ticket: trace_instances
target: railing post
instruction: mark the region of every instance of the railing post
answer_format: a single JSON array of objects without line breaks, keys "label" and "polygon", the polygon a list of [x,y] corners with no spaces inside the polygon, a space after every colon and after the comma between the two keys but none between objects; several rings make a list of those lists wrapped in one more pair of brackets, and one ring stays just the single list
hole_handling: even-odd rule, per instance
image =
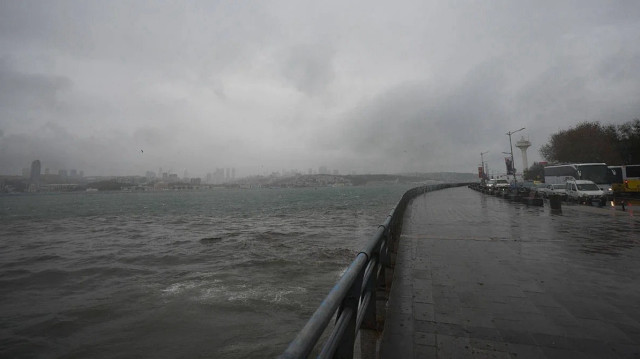
[{"label": "railing post", "polygon": [[390,290],[393,277],[397,254],[398,250],[397,245],[397,241],[394,240],[393,229],[395,226],[395,220],[391,225],[388,232],[387,237],[388,256],[387,261],[386,280],[385,285],[387,290]]},{"label": "railing post", "polygon": [[393,226],[393,221],[387,229],[384,234],[385,248],[381,255],[381,264],[383,268],[383,274],[380,285],[385,287],[384,288],[387,295],[390,290],[393,277],[395,260],[395,250],[393,240],[392,241],[391,229]]},{"label": "railing post", "polygon": [[[381,246],[378,246],[369,263],[373,263],[370,274],[366,283],[364,283],[363,298],[368,295],[370,299],[367,306],[362,323],[360,327],[360,338],[361,358],[376,358],[377,346],[379,335],[378,316],[378,310],[379,304],[377,303],[378,295],[378,276],[380,273],[378,269],[382,267],[379,260],[380,256],[380,250]],[[385,278],[381,278],[383,282]]]},{"label": "railing post", "polygon": [[[379,270],[375,285],[374,291],[375,297],[371,300],[375,300],[376,306],[375,315],[377,336],[381,335],[382,330],[385,326],[386,310],[386,306],[391,287],[391,284],[393,276],[393,268],[391,267],[390,232],[391,223],[385,230],[383,235],[383,239],[378,250],[378,266]],[[377,352],[377,340],[380,338],[376,338],[376,354]],[[363,353],[363,358],[368,356]],[[376,355],[367,357],[376,357]]]},{"label": "railing post", "polygon": [[344,335],[340,341],[333,357],[335,359],[352,359],[353,357],[355,340],[357,333],[356,322],[362,286],[363,276],[367,266],[368,260],[361,269],[356,278],[342,302],[335,318],[340,318],[340,315],[345,309],[350,308],[353,314],[347,325]]}]

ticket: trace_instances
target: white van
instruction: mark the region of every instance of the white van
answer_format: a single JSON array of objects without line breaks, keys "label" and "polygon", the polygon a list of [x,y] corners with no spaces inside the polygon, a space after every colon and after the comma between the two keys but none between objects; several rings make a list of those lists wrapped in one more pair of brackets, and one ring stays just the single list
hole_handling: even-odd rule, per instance
[{"label": "white van", "polygon": [[571,200],[579,202],[591,203],[592,201],[601,200],[604,198],[604,193],[594,182],[586,180],[568,180],[565,187],[568,200]]}]

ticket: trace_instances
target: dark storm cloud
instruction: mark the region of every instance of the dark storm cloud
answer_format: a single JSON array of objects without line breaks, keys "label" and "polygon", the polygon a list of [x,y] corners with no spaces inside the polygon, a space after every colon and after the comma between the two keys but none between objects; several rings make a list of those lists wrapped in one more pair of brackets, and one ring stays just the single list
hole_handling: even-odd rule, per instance
[{"label": "dark storm cloud", "polygon": [[62,76],[40,74],[24,73],[13,69],[9,66],[9,62],[5,59],[0,58],[0,95],[0,107],[5,111],[9,109],[38,108],[50,108],[56,105],[59,92],[68,90],[72,87],[72,82],[69,78]]},{"label": "dark storm cloud", "polygon": [[640,58],[637,49],[631,50],[625,47],[618,47],[612,54],[588,60],[572,58],[563,58],[554,65],[548,67],[527,82],[516,92],[514,100],[514,113],[521,118],[536,138],[538,144],[544,144],[553,133],[585,121],[600,121],[606,124],[617,124],[637,118],[640,114],[640,103],[634,99],[635,94],[640,94],[640,75],[634,70]]},{"label": "dark storm cloud", "polygon": [[[347,123],[342,134],[336,141],[330,142],[328,146],[340,146],[357,156],[364,152],[373,164],[377,163],[391,171],[398,171],[412,169],[425,171],[431,168],[440,168],[444,170],[452,170],[458,165],[450,162],[461,152],[475,152],[475,147],[478,142],[489,141],[504,126],[503,112],[499,99],[504,96],[504,80],[499,62],[482,64],[471,70],[455,88],[447,89],[423,83],[406,84],[386,91],[376,96],[370,102],[361,104],[355,112],[346,115],[354,121]],[[388,157],[394,158],[396,163],[388,164]]]},{"label": "dark storm cloud", "polygon": [[48,168],[54,173],[62,169],[73,169],[82,170],[87,174],[100,174],[123,175],[139,172],[140,168],[157,170],[156,163],[162,163],[166,170],[173,170],[175,174],[180,170],[184,170],[184,163],[189,163],[189,158],[195,156],[194,152],[175,147],[175,138],[180,135],[178,129],[140,129],[133,137],[123,132],[115,131],[97,136],[79,136],[62,126],[49,122],[28,134],[9,134],[0,139],[0,173],[17,173],[14,168],[27,168],[35,158],[41,161],[43,169]]},{"label": "dark storm cloud", "polygon": [[144,1],[0,1],[0,124],[1,172],[15,173],[37,158],[51,160],[51,167],[80,163],[88,174],[139,173],[160,167],[203,174],[218,167],[238,167],[243,174],[292,168],[305,169],[324,165],[344,171],[374,172],[455,170],[471,172],[480,161],[480,152],[490,151],[486,158],[492,167],[503,167],[503,152],[510,150],[506,132],[526,127],[519,135],[531,138],[530,162],[540,159],[538,149],[553,132],[587,120],[618,124],[640,116],[640,75],[636,68],[640,60],[640,3],[589,1],[572,2],[508,1],[475,2],[411,1],[396,3],[370,1],[306,3],[289,1],[191,1],[166,2]]},{"label": "dark storm cloud", "polygon": [[[54,171],[61,169],[74,169],[95,170],[95,164],[101,161],[108,161],[100,165],[113,166],[108,155],[118,144],[99,139],[81,139],[77,138],[61,127],[52,123],[48,123],[33,133],[27,134],[12,134],[4,137],[1,144],[0,163],[5,171],[10,168],[28,168],[32,160],[39,159],[43,164],[43,168],[49,168]],[[104,156],[95,155],[104,152]]]},{"label": "dark storm cloud", "polygon": [[308,95],[312,96],[321,92],[330,84],[334,77],[332,62],[332,54],[330,50],[320,45],[296,45],[291,48],[286,56],[287,60],[283,64],[283,73],[285,77],[291,81],[298,90],[303,92]]}]

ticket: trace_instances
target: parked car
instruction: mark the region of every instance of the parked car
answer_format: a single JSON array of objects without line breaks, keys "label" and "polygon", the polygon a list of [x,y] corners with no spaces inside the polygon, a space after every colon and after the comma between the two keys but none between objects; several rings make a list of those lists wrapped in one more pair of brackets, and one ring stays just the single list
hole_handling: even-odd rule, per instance
[{"label": "parked car", "polygon": [[568,200],[576,201],[580,203],[584,202],[589,204],[593,201],[603,201],[605,197],[604,193],[594,182],[586,180],[570,180],[566,182],[565,189]]},{"label": "parked car", "polygon": [[495,189],[495,184],[496,180],[494,179],[488,179],[485,184],[485,188],[489,193],[493,193]]},{"label": "parked car", "polygon": [[517,182],[517,188],[519,195],[524,196],[530,196],[532,192],[535,193],[537,188],[535,183],[532,181],[526,181],[526,180],[521,182]]},{"label": "parked car", "polygon": [[551,195],[553,194],[560,195],[564,201],[567,197],[566,187],[566,184],[548,184],[543,187],[538,189],[538,191],[541,195],[543,198],[547,198]]},{"label": "parked car", "polygon": [[511,186],[510,185],[508,181],[503,179],[496,179],[495,181],[495,185],[494,185],[496,190],[507,189]]}]

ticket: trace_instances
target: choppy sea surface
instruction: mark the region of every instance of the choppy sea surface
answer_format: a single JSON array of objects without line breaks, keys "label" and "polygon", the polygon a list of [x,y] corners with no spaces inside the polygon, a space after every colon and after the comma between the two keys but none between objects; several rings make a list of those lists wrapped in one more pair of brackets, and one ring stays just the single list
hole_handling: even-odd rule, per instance
[{"label": "choppy sea surface", "polygon": [[281,353],[306,322],[317,306],[409,186],[401,184],[357,187],[239,190],[225,189],[202,191],[122,193],[116,192],[2,195],[0,201],[0,358],[122,358],[143,357],[166,358],[253,358],[274,357]]}]

